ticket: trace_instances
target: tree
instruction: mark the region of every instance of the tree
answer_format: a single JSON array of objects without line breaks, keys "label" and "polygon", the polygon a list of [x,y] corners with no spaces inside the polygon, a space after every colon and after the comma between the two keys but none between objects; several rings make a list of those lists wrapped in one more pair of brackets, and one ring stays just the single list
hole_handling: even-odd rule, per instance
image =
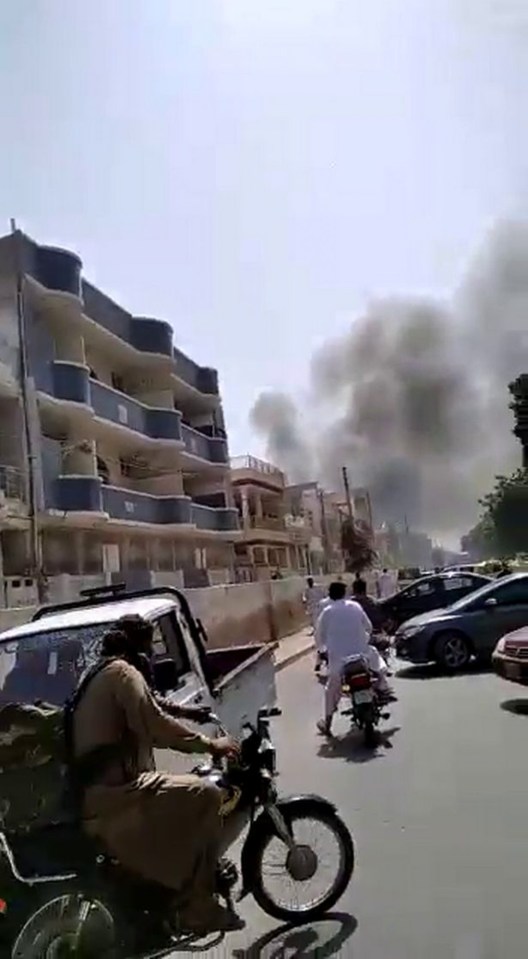
[{"label": "tree", "polygon": [[494,489],[480,502],[484,509],[483,520],[490,530],[499,557],[513,556],[528,549],[528,469],[521,468],[508,477],[501,476],[497,477]]},{"label": "tree", "polygon": [[377,559],[377,554],[372,544],[372,532],[367,525],[357,522],[347,517],[343,522],[341,530],[341,546],[345,563],[346,572],[356,572],[372,567]]},{"label": "tree", "polygon": [[508,477],[498,476],[493,490],[480,501],[483,510],[479,522],[461,541],[461,547],[475,559],[500,558],[511,557],[528,550],[528,469],[521,468]]},{"label": "tree", "polygon": [[521,441],[523,452],[523,467],[528,469],[528,373],[524,373],[508,386],[513,399],[510,405],[510,409],[514,412],[515,424],[513,431],[514,435]]}]

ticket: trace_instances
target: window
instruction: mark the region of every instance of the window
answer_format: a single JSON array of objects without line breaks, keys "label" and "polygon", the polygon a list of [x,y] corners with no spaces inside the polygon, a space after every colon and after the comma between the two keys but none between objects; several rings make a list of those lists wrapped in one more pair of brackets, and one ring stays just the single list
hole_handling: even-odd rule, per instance
[{"label": "window", "polygon": [[473,582],[469,578],[461,576],[447,578],[442,582],[446,591],[451,591],[465,589],[470,589],[474,586]]},{"label": "window", "polygon": [[416,584],[408,589],[406,592],[406,596],[414,598],[421,597],[432,594],[433,592],[438,591],[438,581],[428,581]]},{"label": "window", "polygon": [[528,605],[528,577],[526,578],[511,582],[499,588],[493,593],[489,595],[489,598],[496,598],[498,605]]},{"label": "window", "polygon": [[190,663],[187,649],[182,632],[173,613],[169,613],[160,617],[153,623],[154,629],[154,658],[161,658],[169,656],[175,661],[179,678],[183,676],[190,671]]},{"label": "window", "polygon": [[59,706],[73,693],[80,678],[86,669],[97,661],[101,640],[111,623],[98,624],[61,630],[50,630],[27,635],[17,640],[5,642],[0,647],[0,706],[9,702],[20,703],[32,703],[38,700]]}]

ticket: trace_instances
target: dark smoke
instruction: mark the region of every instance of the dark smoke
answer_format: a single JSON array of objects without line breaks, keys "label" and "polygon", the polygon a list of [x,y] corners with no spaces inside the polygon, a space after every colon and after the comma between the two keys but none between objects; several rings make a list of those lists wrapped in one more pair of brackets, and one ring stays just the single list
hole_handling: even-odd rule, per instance
[{"label": "dark smoke", "polygon": [[306,430],[292,397],[269,392],[258,397],[250,421],[267,440],[268,454],[295,482],[315,478],[332,488],[341,488],[341,466],[348,466],[352,485],[366,485],[371,491],[376,522],[410,523],[438,535],[467,531],[478,515],[478,498],[492,486],[494,476],[516,467],[521,452],[511,433],[512,423],[507,385],[515,376],[528,369],[528,224],[502,224],[492,232],[450,305],[423,299],[389,299],[372,303],[364,315],[354,321],[347,336],[329,342],[312,357],[309,407],[322,427],[316,439]]}]

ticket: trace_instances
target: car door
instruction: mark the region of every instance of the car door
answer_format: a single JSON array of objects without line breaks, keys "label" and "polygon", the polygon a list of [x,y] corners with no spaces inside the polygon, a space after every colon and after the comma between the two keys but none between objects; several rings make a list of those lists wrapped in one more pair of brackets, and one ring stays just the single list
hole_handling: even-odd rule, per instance
[{"label": "car door", "polygon": [[443,605],[443,591],[438,578],[434,577],[415,582],[399,595],[396,610],[397,620],[401,623],[415,616],[439,607]]},{"label": "car door", "polygon": [[[180,705],[193,706],[212,706],[212,698],[204,683],[200,669],[192,654],[192,650],[186,640],[185,633],[175,609],[160,616],[153,620],[153,660],[169,657],[176,663],[178,680],[176,689],[166,692],[167,699]],[[164,751],[161,755],[163,766],[167,771],[181,773],[190,771],[196,764],[196,756],[192,756]],[[211,722],[198,726],[186,720],[182,720],[186,725],[201,732],[207,736],[215,737],[217,728]]]},{"label": "car door", "polygon": [[501,584],[500,580],[494,589],[489,591],[473,605],[469,606],[464,612],[464,621],[470,613],[471,634],[475,645],[476,652],[488,654],[492,652],[500,638],[507,633],[528,624],[528,576],[518,579],[511,580]]}]

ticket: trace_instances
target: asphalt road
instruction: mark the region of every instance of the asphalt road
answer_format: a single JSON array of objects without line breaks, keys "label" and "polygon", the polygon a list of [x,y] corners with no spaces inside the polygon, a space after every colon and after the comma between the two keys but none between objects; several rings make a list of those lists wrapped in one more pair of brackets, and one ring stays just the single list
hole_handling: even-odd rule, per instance
[{"label": "asphalt road", "polygon": [[324,959],[328,956],[345,956],[354,959],[525,959],[528,924],[528,834],[526,817],[528,790],[528,690],[525,699],[525,714],[512,710],[512,700],[523,700],[523,690],[492,675],[473,670],[463,676],[443,677],[428,669],[404,667],[394,681],[399,700],[384,727],[388,745],[367,754],[356,734],[348,732],[348,720],[340,718],[335,727],[336,742],[328,746],[314,731],[321,708],[322,690],[313,677],[311,657],[307,657],[280,673],[278,683],[283,716],[273,722],[283,792],[318,792],[334,802],[354,835],[358,860],[354,878],[335,912],[323,921],[295,930],[281,928],[248,899],[240,909],[248,927],[201,955],[239,959]]}]

